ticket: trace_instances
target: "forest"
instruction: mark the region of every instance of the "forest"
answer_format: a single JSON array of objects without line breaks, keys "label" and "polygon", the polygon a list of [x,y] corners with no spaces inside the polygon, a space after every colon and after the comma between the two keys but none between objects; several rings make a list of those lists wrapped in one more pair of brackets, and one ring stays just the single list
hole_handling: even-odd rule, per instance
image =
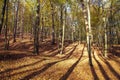
[{"label": "forest", "polygon": [[120,0],[0,0],[0,80],[120,80]]}]

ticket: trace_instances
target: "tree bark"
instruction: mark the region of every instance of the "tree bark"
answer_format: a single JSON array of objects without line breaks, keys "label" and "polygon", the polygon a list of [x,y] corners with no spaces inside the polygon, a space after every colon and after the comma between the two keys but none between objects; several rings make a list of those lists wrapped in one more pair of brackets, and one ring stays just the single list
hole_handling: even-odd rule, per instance
[{"label": "tree bark", "polygon": [[36,19],[34,29],[34,52],[35,54],[39,54],[39,32],[40,18],[40,0],[37,0],[37,6],[36,15]]},{"label": "tree bark", "polygon": [[[25,6],[22,7],[21,16],[21,24],[20,35],[21,39],[23,39],[24,29],[24,14]],[[31,32],[32,32],[32,31],[31,30]]]},{"label": "tree bark", "polygon": [[51,9],[52,15],[52,40],[51,44],[54,45],[55,43],[55,33],[54,20],[54,7],[52,1],[50,0]]},{"label": "tree bark", "polygon": [[[64,19],[62,19],[61,23],[62,21],[62,41],[61,50],[61,54],[63,54],[64,47],[64,43],[65,33],[65,28],[66,24],[65,26],[66,22],[66,16],[67,12],[66,11],[66,7],[65,10],[65,14]],[[62,12],[62,9],[61,10]]]},{"label": "tree bark", "polygon": [[[90,66],[92,66],[92,58],[91,58],[91,39],[92,37],[91,37],[91,22],[90,22],[90,9],[89,8],[90,7],[90,3],[89,0],[87,2],[86,8],[85,7],[84,3],[82,2],[82,7],[83,7],[84,20],[85,19],[85,26],[86,26],[86,36],[87,36],[87,49],[88,49],[89,62]],[[87,8],[87,9],[86,9]]]},{"label": "tree bark", "polygon": [[8,6],[9,0],[7,0],[6,9],[6,15],[5,28],[5,50],[8,50],[9,49],[9,45],[8,32]]},{"label": "tree bark", "polygon": [[17,6],[13,5],[15,6],[14,9],[15,7],[15,12],[14,25],[14,29],[13,38],[13,42],[16,42],[16,38],[17,28],[18,24],[17,26],[18,21],[18,17],[19,5],[19,0],[17,0]]},{"label": "tree bark", "polygon": [[0,23],[0,35],[1,33],[4,21],[5,10],[7,2],[7,0],[4,0],[4,3],[2,11],[2,15]]},{"label": "tree bark", "polygon": [[43,43],[43,32],[44,22],[44,18],[42,14],[42,23],[41,30],[40,39]]}]

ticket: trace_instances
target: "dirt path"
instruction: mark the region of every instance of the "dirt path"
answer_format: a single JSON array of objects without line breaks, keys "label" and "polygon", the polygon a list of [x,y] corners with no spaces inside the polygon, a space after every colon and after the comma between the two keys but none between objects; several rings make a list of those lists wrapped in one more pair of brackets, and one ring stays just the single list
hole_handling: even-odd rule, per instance
[{"label": "dirt path", "polygon": [[[89,62],[87,50],[85,45],[83,44],[79,44],[75,43],[67,46],[66,45],[65,51],[63,55],[58,54],[58,52],[56,48],[53,48],[53,50],[49,50],[41,51],[41,54],[39,55],[32,55],[32,53],[28,51],[14,51],[14,50],[7,52],[6,53],[5,59],[0,58],[0,79],[3,80],[119,80],[120,78],[120,58],[118,57],[110,56],[108,60],[100,55],[102,54],[98,54],[98,51],[94,51],[94,52],[92,55],[93,67],[90,67],[88,63]],[[3,53],[1,52],[0,52],[1,54]],[[10,55],[7,55],[8,54]]]}]

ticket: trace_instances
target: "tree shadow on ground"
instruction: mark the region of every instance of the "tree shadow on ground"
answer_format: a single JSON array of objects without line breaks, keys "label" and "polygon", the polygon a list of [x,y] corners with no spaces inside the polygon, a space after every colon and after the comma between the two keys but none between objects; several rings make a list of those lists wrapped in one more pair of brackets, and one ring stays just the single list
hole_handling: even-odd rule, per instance
[{"label": "tree shadow on ground", "polygon": [[[31,53],[29,52],[22,53],[16,54],[13,52],[7,51],[9,52],[0,53],[0,60],[3,61],[16,60],[26,57],[31,57],[36,55],[30,54]],[[28,54],[26,53],[30,53]]]},{"label": "tree shadow on ground", "polygon": [[33,42],[31,41],[27,41],[29,42],[19,42],[11,43],[10,46],[10,50],[26,50],[24,49],[28,50],[32,45],[33,47]]},{"label": "tree shadow on ground", "polygon": [[45,71],[49,68],[57,63],[65,60],[64,58],[63,60],[61,60],[53,62],[47,64],[41,69],[31,73],[31,74],[28,75],[21,79],[22,80],[28,80],[33,78],[38,75],[39,75]]},{"label": "tree shadow on ground", "polygon": [[119,80],[120,79],[120,75],[111,65],[102,55],[99,55],[99,57],[107,66],[114,76]]},{"label": "tree shadow on ground", "polygon": [[[94,80],[99,80],[99,78],[96,72],[95,71],[94,65],[90,66],[90,69],[92,73]],[[95,55],[95,51],[94,53],[95,48],[93,46],[93,53],[92,51],[93,57],[97,63],[101,66],[97,60],[96,61]]]},{"label": "tree shadow on ground", "polygon": [[108,50],[114,55],[120,57],[120,46],[113,46]]},{"label": "tree shadow on ground", "polygon": [[99,80],[99,79],[95,71],[95,70],[94,66],[90,66],[90,67],[94,80]]},{"label": "tree shadow on ground", "polygon": [[[114,56],[114,52],[113,49],[109,51],[113,54],[112,55],[108,55],[108,58],[112,60],[118,64],[119,66],[120,64],[120,60],[116,60],[120,57],[115,55]],[[101,54],[103,53],[100,53],[100,49],[96,48],[98,49],[94,49],[99,53],[97,53],[99,57],[100,55],[103,56]],[[114,49],[115,50],[119,49],[120,50],[118,47],[117,49]],[[118,54],[120,54],[119,52]]]},{"label": "tree shadow on ground", "polygon": [[71,51],[66,55],[62,58],[67,58],[71,57],[71,56],[75,50],[78,45],[75,45]]},{"label": "tree shadow on ground", "polygon": [[[41,54],[39,54],[46,57],[53,57],[59,54],[60,52],[59,52],[58,47],[56,47],[57,45],[55,46],[55,45],[46,46],[46,48],[44,48],[42,51],[40,51]],[[69,46],[70,44],[65,44],[64,47],[66,47]],[[44,53],[45,51],[47,51],[47,53]],[[53,49],[52,46],[53,46]],[[51,46],[51,47],[50,46]]]},{"label": "tree shadow on ground", "polygon": [[[23,65],[15,68],[11,68],[4,71],[2,71],[1,70],[0,75],[8,73],[8,74],[12,71],[21,69],[27,67],[35,65],[47,59],[42,59],[40,60],[39,60],[30,64]],[[1,77],[6,77],[4,76],[3,76]],[[10,75],[9,74],[9,76],[10,76]]]},{"label": "tree shadow on ground", "polygon": [[[39,75],[51,67],[59,62],[66,60],[70,57],[68,56],[64,58],[61,59],[63,60],[60,60],[46,64],[44,66],[42,69],[35,71],[21,79],[22,80],[28,80],[33,78],[38,75]],[[74,48],[71,52],[71,54],[72,54],[75,49]],[[77,46],[77,45],[76,44],[76,46]]]},{"label": "tree shadow on ground", "polygon": [[[99,68],[99,69],[103,76],[105,80],[110,80],[109,76],[107,75],[103,67],[97,59],[96,60],[95,53],[93,51],[93,57],[97,64]],[[91,67],[91,70],[94,77],[94,80],[99,80],[99,79],[93,67]]]},{"label": "tree shadow on ground", "polygon": [[117,60],[118,57],[116,57],[112,55],[110,56],[108,56],[108,58],[113,60],[114,61],[119,65],[120,65],[120,60]]},{"label": "tree shadow on ground", "polygon": [[[71,73],[72,73],[74,69],[77,65],[81,59],[82,58],[85,46],[84,44],[83,50],[81,52],[81,56],[79,58],[68,70],[59,80],[67,80],[67,79]],[[77,47],[75,45],[75,48],[73,50]],[[70,55],[71,55],[71,54],[70,53]]]}]

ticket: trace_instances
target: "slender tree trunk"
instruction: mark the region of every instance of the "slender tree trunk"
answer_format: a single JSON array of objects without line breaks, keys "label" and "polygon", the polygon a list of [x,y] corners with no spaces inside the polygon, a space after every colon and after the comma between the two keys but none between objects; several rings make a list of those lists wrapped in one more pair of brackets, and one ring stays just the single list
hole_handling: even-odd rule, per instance
[{"label": "slender tree trunk", "polygon": [[83,33],[82,28],[81,26],[80,33],[80,37],[81,35],[80,40],[82,44],[82,33],[83,35],[82,31]]},{"label": "slender tree trunk", "polygon": [[[107,29],[108,17],[107,15],[109,14],[105,14],[105,16],[103,16],[104,22],[104,49],[103,56],[107,57],[108,49],[108,42]],[[104,11],[104,7],[102,7],[103,9],[103,13]]]},{"label": "slender tree trunk", "polygon": [[8,6],[9,0],[7,0],[6,9],[6,15],[5,28],[5,50],[8,50],[9,49],[9,45],[8,32]]},{"label": "slender tree trunk", "polygon": [[36,20],[34,28],[34,52],[35,54],[39,54],[39,32],[40,18],[40,0],[37,0],[37,5],[36,16]]},{"label": "slender tree trunk", "polygon": [[20,31],[21,39],[23,39],[24,27],[24,10],[25,10],[23,5],[21,13],[21,27]]},{"label": "slender tree trunk", "polygon": [[62,10],[63,6],[61,4],[60,9],[60,15],[59,22],[59,26],[58,39],[58,49],[60,54],[61,54],[61,50],[62,42],[61,44],[62,40],[62,29],[61,29],[63,22],[63,8]]},{"label": "slender tree trunk", "polygon": [[61,20],[62,24],[62,41],[61,50],[61,54],[63,54],[64,46],[65,33],[66,20],[66,16],[67,12],[66,11],[67,11],[65,7],[65,14],[64,18],[63,20],[62,18],[63,22]]},{"label": "slender tree trunk", "polygon": [[119,20],[117,20],[117,24],[116,33],[116,39],[117,39],[116,43],[119,44],[120,44],[120,36],[119,32],[120,34],[119,29],[120,25]]},{"label": "slender tree trunk", "polygon": [[2,11],[2,16],[0,22],[0,35],[1,33],[4,21],[5,10],[7,2],[7,0],[4,0],[4,3]]},{"label": "slender tree trunk", "polygon": [[87,11],[88,15],[88,24],[89,30],[87,34],[87,40],[88,48],[89,60],[90,65],[92,65],[91,50],[91,44],[92,40],[91,42],[92,38],[91,25],[90,10],[90,0],[87,2],[87,9],[88,13]]},{"label": "slender tree trunk", "polygon": [[107,19],[107,15],[104,21],[104,29],[105,27],[104,31],[105,29],[104,36],[105,40],[104,41],[104,52],[103,56],[107,57],[108,49],[108,41],[107,28],[107,24],[108,20]]},{"label": "slender tree trunk", "polygon": [[[92,66],[92,58],[91,58],[91,22],[90,22],[90,10],[89,7],[90,7],[90,2],[89,1],[87,1],[87,5],[86,5],[86,8],[85,7],[84,3],[81,4],[83,5],[83,13],[84,13],[85,25],[86,25],[86,35],[87,35],[87,49],[88,49],[89,62],[90,66]],[[87,8],[87,9],[86,9]]]},{"label": "slender tree trunk", "polygon": [[44,17],[42,15],[42,23],[41,30],[40,39],[43,43],[43,33],[44,21]]},{"label": "slender tree trunk", "polygon": [[107,42],[107,28],[105,24],[105,49],[104,56],[107,57],[107,51],[108,47]]},{"label": "slender tree trunk", "polygon": [[16,42],[16,38],[17,28],[18,24],[17,26],[18,21],[18,17],[19,5],[19,0],[17,0],[17,7],[15,4],[15,12],[14,25],[14,29],[13,38],[13,42]]},{"label": "slender tree trunk", "polygon": [[71,35],[72,39],[72,42],[74,42],[74,31],[72,29],[72,37]]},{"label": "slender tree trunk", "polygon": [[52,40],[51,44],[54,45],[55,43],[55,33],[54,20],[54,7],[52,1],[50,0],[51,9],[52,15]]}]

